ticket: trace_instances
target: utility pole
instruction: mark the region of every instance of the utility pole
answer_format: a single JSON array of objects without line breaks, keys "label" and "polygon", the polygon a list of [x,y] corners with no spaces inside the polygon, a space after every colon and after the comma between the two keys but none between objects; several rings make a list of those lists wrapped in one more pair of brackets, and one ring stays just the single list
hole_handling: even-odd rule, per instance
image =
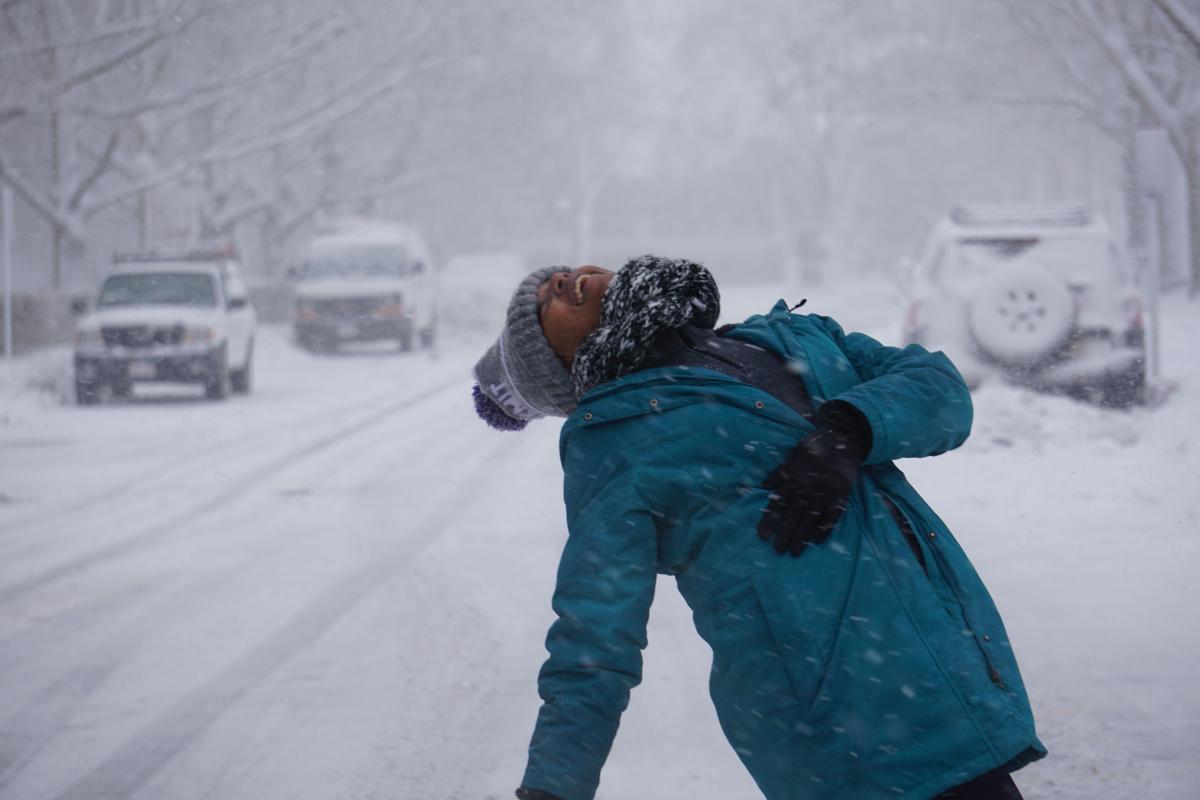
[{"label": "utility pole", "polygon": [[13,356],[12,281],[12,241],[14,236],[12,190],[8,182],[0,186],[0,239],[0,263],[3,267],[4,293],[3,309],[4,327],[4,351],[6,361],[11,364]]},{"label": "utility pole", "polygon": [[1170,144],[1167,134],[1163,129],[1145,129],[1137,132],[1134,143],[1137,189],[1142,220],[1141,252],[1142,258],[1141,282],[1149,320],[1146,340],[1147,378],[1153,382],[1160,377],[1161,364],[1160,319],[1159,297],[1162,284],[1162,254],[1160,206],[1167,184]]}]

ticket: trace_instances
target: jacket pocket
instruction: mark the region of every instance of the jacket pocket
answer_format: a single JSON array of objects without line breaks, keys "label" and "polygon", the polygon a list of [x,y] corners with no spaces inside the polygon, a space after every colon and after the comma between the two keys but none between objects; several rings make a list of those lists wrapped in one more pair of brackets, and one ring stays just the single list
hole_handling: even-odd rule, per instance
[{"label": "jacket pocket", "polygon": [[903,538],[923,571],[928,575],[928,567],[923,545],[918,538],[912,523],[907,516],[887,493],[879,491],[878,496],[898,528]]},{"label": "jacket pocket", "polygon": [[754,589],[765,616],[766,623],[790,685],[799,705],[808,713],[821,695],[839,630],[842,609],[833,607],[828,596],[822,597],[811,587],[800,582],[794,577],[778,573],[762,573],[752,577]]}]

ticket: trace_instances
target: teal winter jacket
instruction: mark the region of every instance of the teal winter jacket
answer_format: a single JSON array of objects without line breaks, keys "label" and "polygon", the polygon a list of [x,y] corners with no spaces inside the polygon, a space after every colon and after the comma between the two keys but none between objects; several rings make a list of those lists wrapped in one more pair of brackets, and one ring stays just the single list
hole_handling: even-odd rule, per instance
[{"label": "teal winter jacket", "polygon": [[[573,800],[592,799],[631,689],[639,683],[647,621],[658,573],[674,575],[700,634],[713,650],[710,691],[723,731],[768,800],[929,798],[994,768],[1016,769],[1044,755],[1008,636],[991,598],[955,538],[891,462],[897,459],[939,454],[961,445],[969,433],[973,408],[964,381],[947,358],[915,346],[889,348],[862,334],[847,334],[829,317],[791,314],[782,300],[767,315],[753,317],[727,334],[780,354],[803,380],[815,407],[834,398],[854,404],[870,423],[874,441],[845,513],[825,544],[808,547],[800,558],[781,557],[755,533],[768,499],[760,485],[813,426],[771,395],[720,373],[700,368],[662,367],[635,372],[589,391],[563,427],[560,443],[569,534],[559,568],[553,606],[558,617],[547,637],[548,658],[539,674],[540,709],[523,784]],[[888,497],[918,535],[923,567],[883,500]]]}]

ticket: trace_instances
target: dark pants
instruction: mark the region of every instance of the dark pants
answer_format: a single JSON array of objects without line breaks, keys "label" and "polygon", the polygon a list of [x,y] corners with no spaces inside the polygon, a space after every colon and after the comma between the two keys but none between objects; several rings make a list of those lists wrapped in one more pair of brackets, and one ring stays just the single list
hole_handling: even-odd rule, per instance
[{"label": "dark pants", "polygon": [[937,796],[934,800],[1022,800],[1022,796],[1009,774],[1004,772],[993,771],[947,791]]}]

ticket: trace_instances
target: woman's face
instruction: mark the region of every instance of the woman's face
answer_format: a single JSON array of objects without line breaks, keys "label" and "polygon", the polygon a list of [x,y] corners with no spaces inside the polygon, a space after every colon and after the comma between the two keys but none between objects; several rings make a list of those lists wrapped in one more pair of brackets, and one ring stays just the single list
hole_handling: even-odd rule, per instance
[{"label": "woman's face", "polygon": [[576,351],[580,343],[598,327],[603,297],[615,273],[597,266],[583,266],[571,271],[556,272],[538,287],[539,317],[544,333],[554,352],[568,369],[572,367]]}]

